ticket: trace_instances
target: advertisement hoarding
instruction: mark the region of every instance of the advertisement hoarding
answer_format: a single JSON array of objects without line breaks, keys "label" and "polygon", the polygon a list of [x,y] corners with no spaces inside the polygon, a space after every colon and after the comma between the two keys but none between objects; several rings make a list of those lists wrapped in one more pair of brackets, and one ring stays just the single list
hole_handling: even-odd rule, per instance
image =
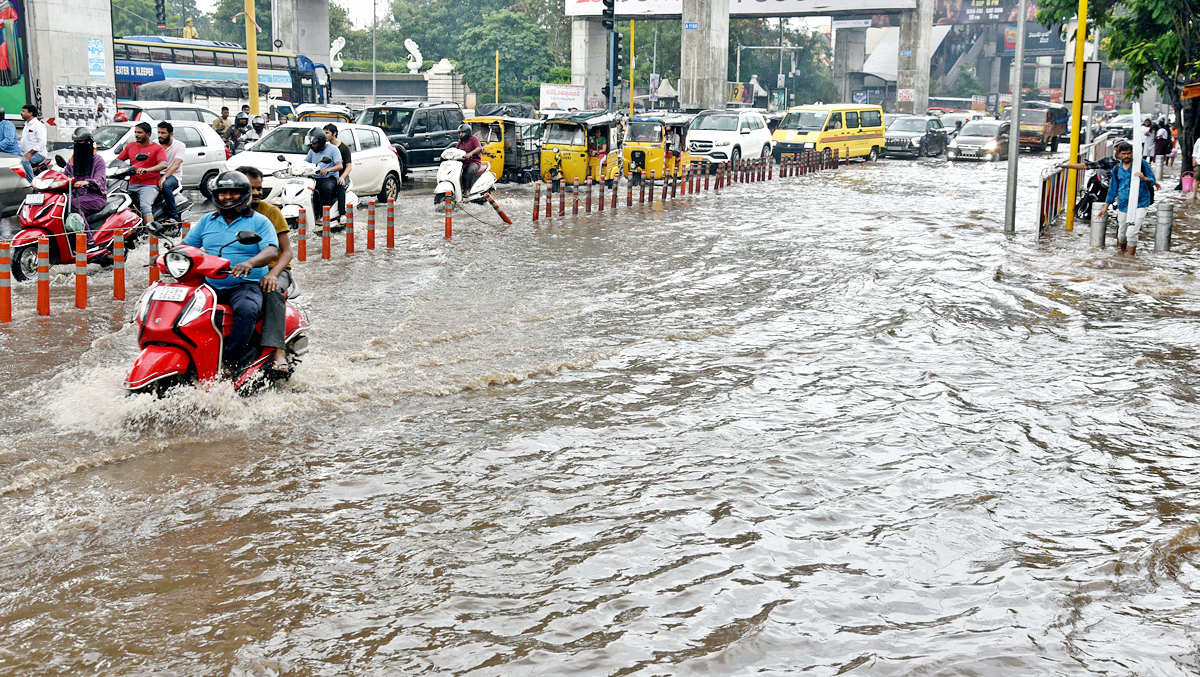
[{"label": "advertisement hoarding", "polygon": [[[729,0],[731,16],[829,16],[832,9],[828,0]],[[682,16],[682,0],[615,0],[615,14],[619,17],[658,16]],[[865,12],[869,13],[895,11],[916,8],[916,0],[838,0],[837,13],[852,12]],[[604,5],[601,0],[565,0],[565,12],[566,16],[600,16]]]},{"label": "advertisement hoarding", "polygon": [[[1018,17],[1019,0],[937,0],[934,21],[935,25],[942,25],[1015,22]],[[1031,0],[1027,4],[1026,19],[1036,24],[1036,1]]]},{"label": "advertisement hoarding", "polygon": [[583,110],[587,108],[586,104],[585,89],[583,85],[551,84],[542,83],[540,87],[540,103],[539,108],[543,110],[561,110],[566,111],[572,108]]}]

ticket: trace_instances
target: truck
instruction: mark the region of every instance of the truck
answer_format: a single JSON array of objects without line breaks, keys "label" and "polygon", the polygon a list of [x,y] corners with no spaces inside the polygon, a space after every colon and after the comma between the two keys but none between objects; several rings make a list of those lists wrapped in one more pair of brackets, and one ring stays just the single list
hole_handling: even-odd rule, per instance
[{"label": "truck", "polygon": [[[166,101],[191,104],[218,113],[223,106],[228,106],[233,114],[239,111],[242,105],[249,103],[250,93],[249,84],[245,82],[220,80],[199,80],[165,79],[158,81],[148,82],[139,86],[135,93],[135,101]],[[270,104],[275,99],[268,100],[269,86],[259,83],[258,88],[259,110],[264,117],[268,115]]]},{"label": "truck", "polygon": [[[1067,132],[1071,111],[1066,107],[1059,104],[1037,101],[1029,101],[1022,104],[1020,116],[1020,146],[1041,152],[1048,148],[1053,152],[1057,152],[1061,136]],[[1011,120],[1011,108],[1005,111],[1002,119]]]}]

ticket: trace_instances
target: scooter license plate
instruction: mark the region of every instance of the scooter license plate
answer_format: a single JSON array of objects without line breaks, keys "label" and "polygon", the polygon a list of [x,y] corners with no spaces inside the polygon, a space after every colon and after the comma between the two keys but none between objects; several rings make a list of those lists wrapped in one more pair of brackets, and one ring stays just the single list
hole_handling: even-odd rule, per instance
[{"label": "scooter license plate", "polygon": [[156,289],[153,296],[153,300],[178,302],[183,301],[186,297],[188,288],[175,286],[164,286]]},{"label": "scooter license plate", "polygon": [[45,196],[43,193],[31,193],[26,196],[25,203],[29,205],[39,206],[44,204]]}]

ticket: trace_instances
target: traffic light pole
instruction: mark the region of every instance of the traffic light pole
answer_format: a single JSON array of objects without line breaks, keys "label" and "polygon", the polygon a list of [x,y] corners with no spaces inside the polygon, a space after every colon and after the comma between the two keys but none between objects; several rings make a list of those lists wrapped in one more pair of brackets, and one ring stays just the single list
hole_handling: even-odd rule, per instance
[{"label": "traffic light pole", "polygon": [[613,75],[618,72],[619,65],[615,63],[616,51],[616,34],[615,30],[609,29],[609,64],[607,77],[608,83],[607,109],[611,112],[614,110],[614,96],[615,92],[614,79]]}]

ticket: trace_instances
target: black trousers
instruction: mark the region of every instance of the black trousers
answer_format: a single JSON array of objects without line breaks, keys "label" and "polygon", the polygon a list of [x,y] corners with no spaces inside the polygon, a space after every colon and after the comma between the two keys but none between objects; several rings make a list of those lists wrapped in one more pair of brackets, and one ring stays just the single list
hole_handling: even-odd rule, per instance
[{"label": "black trousers", "polygon": [[315,186],[312,196],[313,208],[314,212],[313,217],[315,222],[320,224],[323,217],[323,208],[326,206],[331,206],[335,203],[336,187],[336,177],[322,177],[320,178],[315,178]]},{"label": "black trousers", "polygon": [[261,343],[262,347],[283,348],[285,344],[286,335],[286,301],[284,293],[291,284],[291,277],[290,270],[284,270],[278,276],[279,290],[263,294],[263,326]]}]

